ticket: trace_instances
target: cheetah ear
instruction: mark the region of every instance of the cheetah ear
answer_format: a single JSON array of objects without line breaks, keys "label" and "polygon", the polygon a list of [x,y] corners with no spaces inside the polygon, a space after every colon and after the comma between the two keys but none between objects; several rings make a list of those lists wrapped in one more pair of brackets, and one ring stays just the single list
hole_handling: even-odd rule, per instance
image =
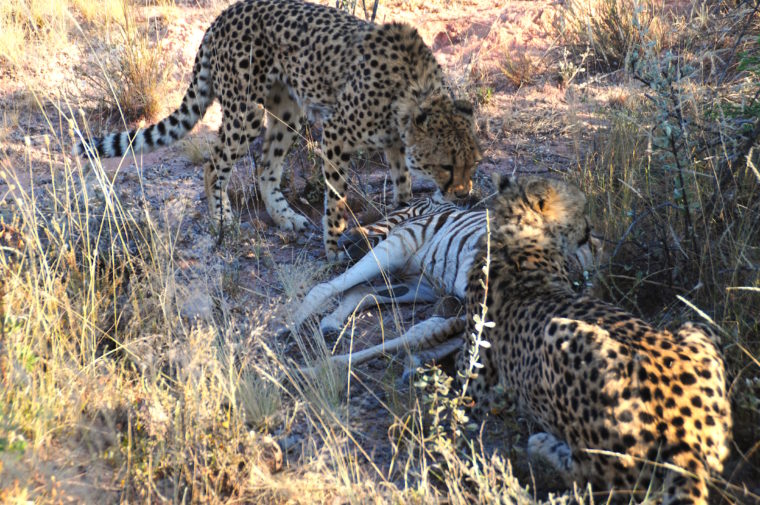
[{"label": "cheetah ear", "polygon": [[564,206],[555,187],[553,182],[548,179],[540,178],[533,178],[526,183],[524,187],[525,198],[527,202],[533,210],[544,216],[547,220],[554,221],[558,220],[564,212]]},{"label": "cheetah ear", "polygon": [[467,116],[473,116],[473,108],[471,103],[464,100],[458,99],[454,100],[453,104],[456,111],[461,113]]},{"label": "cheetah ear", "polygon": [[506,189],[511,188],[516,185],[516,177],[509,175],[503,175],[496,172],[492,174],[491,179],[493,184],[499,193],[503,193]]}]

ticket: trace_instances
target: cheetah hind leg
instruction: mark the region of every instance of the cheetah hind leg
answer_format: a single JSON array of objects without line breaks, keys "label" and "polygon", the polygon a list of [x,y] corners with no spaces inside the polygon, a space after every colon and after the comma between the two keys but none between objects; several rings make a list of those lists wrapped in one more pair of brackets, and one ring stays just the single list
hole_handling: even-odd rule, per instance
[{"label": "cheetah hind leg", "polygon": [[219,232],[219,242],[223,241],[223,229],[234,222],[227,190],[230,174],[235,162],[241,155],[246,147],[241,141],[240,135],[236,132],[237,136],[230,134],[232,127],[236,120],[233,114],[223,108],[223,114],[222,123],[219,129],[217,141],[213,148],[211,159],[204,165],[204,185],[209,207],[209,212],[212,230]]},{"label": "cheetah hind leg", "polygon": [[529,457],[534,460],[541,460],[547,463],[554,469],[560,473],[565,481],[569,484],[573,479],[575,468],[571,449],[566,442],[560,440],[553,435],[548,433],[543,432],[534,434],[529,437],[527,449]]},{"label": "cheetah hind leg", "polygon": [[268,213],[281,230],[301,232],[314,227],[305,217],[293,211],[281,191],[281,183],[284,160],[287,152],[299,134],[303,119],[302,111],[296,102],[290,95],[287,87],[281,83],[274,83],[266,99],[267,119],[267,130],[262,149],[262,158],[260,167],[257,163],[257,172],[260,193]]}]

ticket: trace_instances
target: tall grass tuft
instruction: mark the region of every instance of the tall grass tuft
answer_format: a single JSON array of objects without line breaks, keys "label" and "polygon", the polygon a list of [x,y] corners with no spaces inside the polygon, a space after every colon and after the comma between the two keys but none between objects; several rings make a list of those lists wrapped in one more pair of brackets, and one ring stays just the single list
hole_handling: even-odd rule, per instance
[{"label": "tall grass tuft", "polygon": [[116,34],[97,42],[102,46],[97,57],[87,62],[80,70],[83,74],[83,78],[96,93],[88,97],[93,101],[102,102],[108,110],[118,111],[125,120],[144,119],[153,119],[162,111],[163,101],[166,95],[169,74],[171,69],[167,54],[157,31],[151,36],[151,30],[137,24],[133,11],[125,9],[122,16],[115,20]]},{"label": "tall grass tuft", "polygon": [[655,0],[568,0],[557,18],[556,25],[561,42],[579,59],[584,59],[587,67],[593,70],[610,71],[630,66],[630,62],[644,46],[653,45],[658,51],[663,46],[665,35],[665,19],[662,3]]}]

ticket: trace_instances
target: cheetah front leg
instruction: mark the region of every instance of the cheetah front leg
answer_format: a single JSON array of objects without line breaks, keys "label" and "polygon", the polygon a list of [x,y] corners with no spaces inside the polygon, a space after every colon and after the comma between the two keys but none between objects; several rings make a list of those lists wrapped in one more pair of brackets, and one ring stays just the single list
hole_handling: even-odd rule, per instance
[{"label": "cheetah front leg", "polygon": [[323,218],[323,237],[325,249],[328,260],[333,261],[342,261],[347,259],[346,254],[338,248],[338,241],[340,236],[346,228],[346,222],[345,213],[347,209],[346,196],[348,183],[347,176],[352,149],[347,149],[346,144],[339,138],[338,129],[331,124],[325,124],[323,132],[323,139],[322,144],[324,152],[323,169],[323,175],[325,183],[325,212]]},{"label": "cheetah front leg", "polygon": [[298,105],[290,96],[286,87],[280,83],[276,83],[272,87],[266,99],[267,119],[267,131],[263,146],[262,163],[257,168],[257,173],[260,193],[268,213],[280,229],[287,231],[303,231],[310,227],[309,220],[293,211],[281,191],[282,172],[285,155],[299,133],[303,118],[302,112]]},{"label": "cheetah front leg", "polygon": [[412,186],[411,175],[406,165],[404,150],[404,146],[395,146],[385,150],[385,157],[389,165],[394,186],[393,205],[397,206],[410,200],[412,195]]},{"label": "cheetah front leg", "polygon": [[221,173],[220,166],[224,156],[224,150],[220,145],[213,148],[212,158],[204,165],[204,185],[209,211],[209,215],[211,222],[211,229],[215,232],[221,232],[222,228],[232,222],[232,216],[231,207],[227,193],[228,177],[220,177]]}]

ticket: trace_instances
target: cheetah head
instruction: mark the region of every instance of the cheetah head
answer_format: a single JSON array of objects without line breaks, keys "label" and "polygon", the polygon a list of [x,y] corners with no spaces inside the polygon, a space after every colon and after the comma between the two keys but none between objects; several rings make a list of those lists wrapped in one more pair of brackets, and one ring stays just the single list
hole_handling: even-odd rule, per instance
[{"label": "cheetah head", "polygon": [[562,181],[532,176],[518,179],[511,177],[501,177],[495,173],[493,181],[498,190],[493,207],[492,221],[504,235],[516,240],[547,245],[559,246],[560,250],[566,257],[573,254],[590,240],[590,226],[585,214],[586,197],[580,189],[575,186]]},{"label": "cheetah head", "polygon": [[482,156],[475,135],[472,107],[467,103],[459,100],[453,100],[447,95],[439,94],[427,97],[421,103],[407,106],[402,116],[402,125],[406,162],[407,167],[418,174],[434,181],[446,196],[466,197],[472,189],[471,176]]}]

